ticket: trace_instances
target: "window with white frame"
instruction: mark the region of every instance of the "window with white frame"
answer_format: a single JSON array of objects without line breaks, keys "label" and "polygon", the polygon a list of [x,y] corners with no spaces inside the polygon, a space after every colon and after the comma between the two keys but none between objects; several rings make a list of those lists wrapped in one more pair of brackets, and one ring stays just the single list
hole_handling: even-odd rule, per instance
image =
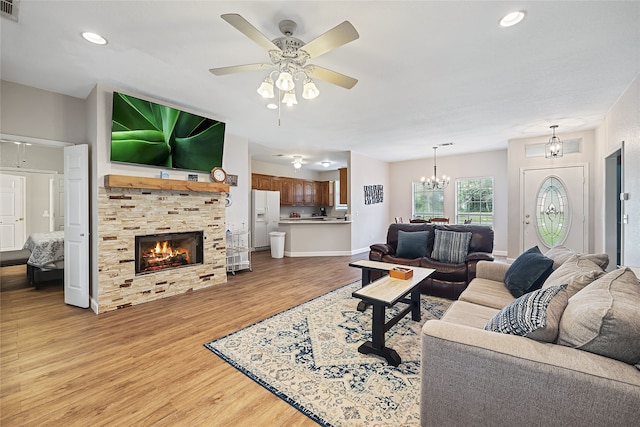
[{"label": "window with white frame", "polygon": [[433,217],[443,217],[444,213],[444,199],[442,190],[429,190],[424,183],[420,181],[414,181],[412,184],[412,192],[413,204],[412,219],[423,219],[427,220]]},{"label": "window with white frame", "polygon": [[483,177],[481,178],[460,178],[456,179],[456,223],[460,224],[467,223],[493,226],[493,199],[494,195],[493,186],[493,177]]}]

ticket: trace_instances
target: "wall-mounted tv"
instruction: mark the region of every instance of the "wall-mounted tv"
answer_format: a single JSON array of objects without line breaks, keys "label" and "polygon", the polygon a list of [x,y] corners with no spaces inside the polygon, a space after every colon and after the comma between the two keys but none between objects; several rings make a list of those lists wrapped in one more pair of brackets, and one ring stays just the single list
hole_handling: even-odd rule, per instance
[{"label": "wall-mounted tv", "polygon": [[215,167],[221,167],[224,145],[225,123],[120,93],[114,91],[113,96],[112,123],[111,161],[186,170],[208,172]]}]

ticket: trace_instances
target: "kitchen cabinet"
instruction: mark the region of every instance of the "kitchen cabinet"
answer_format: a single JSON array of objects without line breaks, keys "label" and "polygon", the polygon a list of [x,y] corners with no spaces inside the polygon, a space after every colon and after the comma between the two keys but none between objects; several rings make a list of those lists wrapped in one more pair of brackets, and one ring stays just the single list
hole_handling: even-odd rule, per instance
[{"label": "kitchen cabinet", "polygon": [[316,201],[319,206],[329,207],[334,205],[334,181],[317,181],[316,184],[317,193],[316,191]]},{"label": "kitchen cabinet", "polygon": [[271,191],[280,191],[280,205],[285,206],[334,206],[334,181],[317,181],[275,176],[260,174],[252,174],[251,179],[251,189]]},{"label": "kitchen cabinet", "polygon": [[298,179],[293,179],[293,205],[296,206],[300,206],[304,205],[304,188],[303,181]]},{"label": "kitchen cabinet", "polygon": [[315,181],[303,181],[303,206],[316,206],[316,186]]},{"label": "kitchen cabinet", "polygon": [[347,168],[339,168],[340,184],[340,204],[345,204],[345,206],[348,202],[347,185]]},{"label": "kitchen cabinet", "polygon": [[261,190],[267,190],[267,191],[271,190],[271,176],[267,175],[257,174],[252,174],[251,180],[252,184],[252,189]]},{"label": "kitchen cabinet", "polygon": [[279,188],[280,189],[276,190],[281,192],[280,201],[281,205],[289,206],[293,205],[293,178],[280,177],[278,180]]}]

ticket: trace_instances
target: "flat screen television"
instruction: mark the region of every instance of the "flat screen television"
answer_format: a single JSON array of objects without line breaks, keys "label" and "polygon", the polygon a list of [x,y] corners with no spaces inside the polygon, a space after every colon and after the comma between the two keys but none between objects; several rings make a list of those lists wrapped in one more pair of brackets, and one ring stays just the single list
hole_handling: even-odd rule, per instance
[{"label": "flat screen television", "polygon": [[120,93],[114,91],[113,96],[111,153],[110,158],[112,162],[117,162],[203,172],[209,172],[213,167],[222,167],[225,127],[225,123]]}]

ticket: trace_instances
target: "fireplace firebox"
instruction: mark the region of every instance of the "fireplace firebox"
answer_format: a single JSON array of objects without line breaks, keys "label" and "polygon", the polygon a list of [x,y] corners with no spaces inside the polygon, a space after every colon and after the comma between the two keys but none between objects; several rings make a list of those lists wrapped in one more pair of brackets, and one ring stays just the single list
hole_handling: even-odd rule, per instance
[{"label": "fireplace firebox", "polygon": [[173,268],[178,268],[191,265],[203,263],[203,231],[171,233],[135,236],[135,271],[136,275],[145,274]]}]

